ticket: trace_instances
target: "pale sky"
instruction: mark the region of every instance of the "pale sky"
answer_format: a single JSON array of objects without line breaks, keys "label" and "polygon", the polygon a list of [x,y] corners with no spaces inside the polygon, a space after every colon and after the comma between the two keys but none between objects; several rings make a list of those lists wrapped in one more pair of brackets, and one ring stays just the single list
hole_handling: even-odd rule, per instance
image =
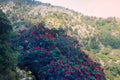
[{"label": "pale sky", "polygon": [[119,17],[120,19],[120,0],[37,0],[45,3],[51,3],[53,5],[63,6],[64,7],[75,10],[76,11],[83,13],[85,15],[95,16],[100,17]]}]

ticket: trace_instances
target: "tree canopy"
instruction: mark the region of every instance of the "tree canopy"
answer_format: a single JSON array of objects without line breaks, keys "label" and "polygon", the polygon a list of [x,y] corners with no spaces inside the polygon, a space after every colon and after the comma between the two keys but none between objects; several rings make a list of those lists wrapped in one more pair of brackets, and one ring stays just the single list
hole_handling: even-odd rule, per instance
[{"label": "tree canopy", "polygon": [[14,73],[16,65],[17,57],[17,56],[13,50],[11,49],[10,45],[11,43],[10,38],[12,31],[12,25],[11,27],[10,22],[2,11],[1,9],[0,12],[0,80],[7,80],[9,78],[11,80],[15,80],[11,77],[14,75],[10,76],[12,72],[13,73]]},{"label": "tree canopy", "polygon": [[79,42],[75,39],[65,34],[64,30],[60,29],[60,30],[51,29],[44,28],[44,25],[38,24],[40,25],[35,25],[35,26],[27,30],[26,29],[21,31],[20,29],[17,40],[13,41],[14,43],[17,42],[14,47],[17,49],[20,54],[19,57],[18,62],[18,66],[22,69],[27,69],[32,71],[32,72],[35,76],[37,80],[77,80],[75,79],[84,80],[106,80],[103,70],[100,66],[101,65],[97,63],[89,58],[84,52],[85,51],[80,50],[80,46]]}]

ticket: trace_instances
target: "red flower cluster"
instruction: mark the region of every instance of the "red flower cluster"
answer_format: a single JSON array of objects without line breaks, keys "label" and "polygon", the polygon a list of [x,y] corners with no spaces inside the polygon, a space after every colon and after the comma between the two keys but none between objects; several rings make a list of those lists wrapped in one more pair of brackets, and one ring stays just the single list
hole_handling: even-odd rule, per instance
[{"label": "red flower cluster", "polygon": [[[16,44],[23,47],[23,49],[17,51],[21,54],[19,58],[19,63],[18,63],[22,68],[27,66],[28,68],[29,69],[34,72],[34,75],[36,75],[38,79],[39,80],[74,80],[78,79],[83,80],[106,80],[105,76],[104,75],[103,69],[101,69],[99,65],[95,62],[91,60],[88,56],[84,54],[84,51],[79,49],[80,45],[78,41],[75,41],[77,40],[73,38],[64,34],[65,33],[61,34],[58,32],[60,31],[50,30],[40,26],[37,27],[33,27],[26,31],[25,29],[22,33],[20,32],[19,38],[18,36],[19,41],[17,41],[18,43]],[[29,43],[25,43],[25,40],[29,41],[27,42]]]}]

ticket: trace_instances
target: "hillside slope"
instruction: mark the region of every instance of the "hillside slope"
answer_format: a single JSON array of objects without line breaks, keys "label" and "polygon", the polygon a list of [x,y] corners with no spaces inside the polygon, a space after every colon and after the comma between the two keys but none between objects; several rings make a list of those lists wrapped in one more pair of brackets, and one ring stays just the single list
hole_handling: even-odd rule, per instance
[{"label": "hillside slope", "polygon": [[0,8],[5,11],[7,15],[14,27],[14,30],[17,31],[21,30],[26,29],[32,24],[36,24],[40,22],[44,22],[46,27],[50,29],[54,28],[59,30],[59,28],[61,28],[65,30],[67,35],[74,37],[78,40],[79,40],[81,47],[91,58],[102,64],[102,66],[105,70],[107,78],[111,80],[119,80],[120,78],[120,54],[119,56],[120,48],[120,19],[116,18],[111,18],[113,17],[107,18],[101,18],[86,16],[80,13],[76,12],[72,10],[61,7],[55,6],[52,5],[39,2],[40,3],[36,2],[32,4],[34,5],[25,4],[19,5],[12,2],[8,2],[6,5],[6,3],[0,4],[1,7]]}]

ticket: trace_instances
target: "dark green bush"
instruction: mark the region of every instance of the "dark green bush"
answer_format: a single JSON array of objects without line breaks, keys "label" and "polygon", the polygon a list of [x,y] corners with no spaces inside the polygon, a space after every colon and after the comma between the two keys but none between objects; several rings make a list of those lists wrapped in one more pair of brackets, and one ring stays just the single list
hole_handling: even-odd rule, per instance
[{"label": "dark green bush", "polygon": [[0,10],[0,80],[15,80],[15,71],[17,58],[17,54],[12,50],[10,46],[11,46],[11,42],[10,39],[12,31],[12,26],[11,26],[9,21],[3,12]]}]

